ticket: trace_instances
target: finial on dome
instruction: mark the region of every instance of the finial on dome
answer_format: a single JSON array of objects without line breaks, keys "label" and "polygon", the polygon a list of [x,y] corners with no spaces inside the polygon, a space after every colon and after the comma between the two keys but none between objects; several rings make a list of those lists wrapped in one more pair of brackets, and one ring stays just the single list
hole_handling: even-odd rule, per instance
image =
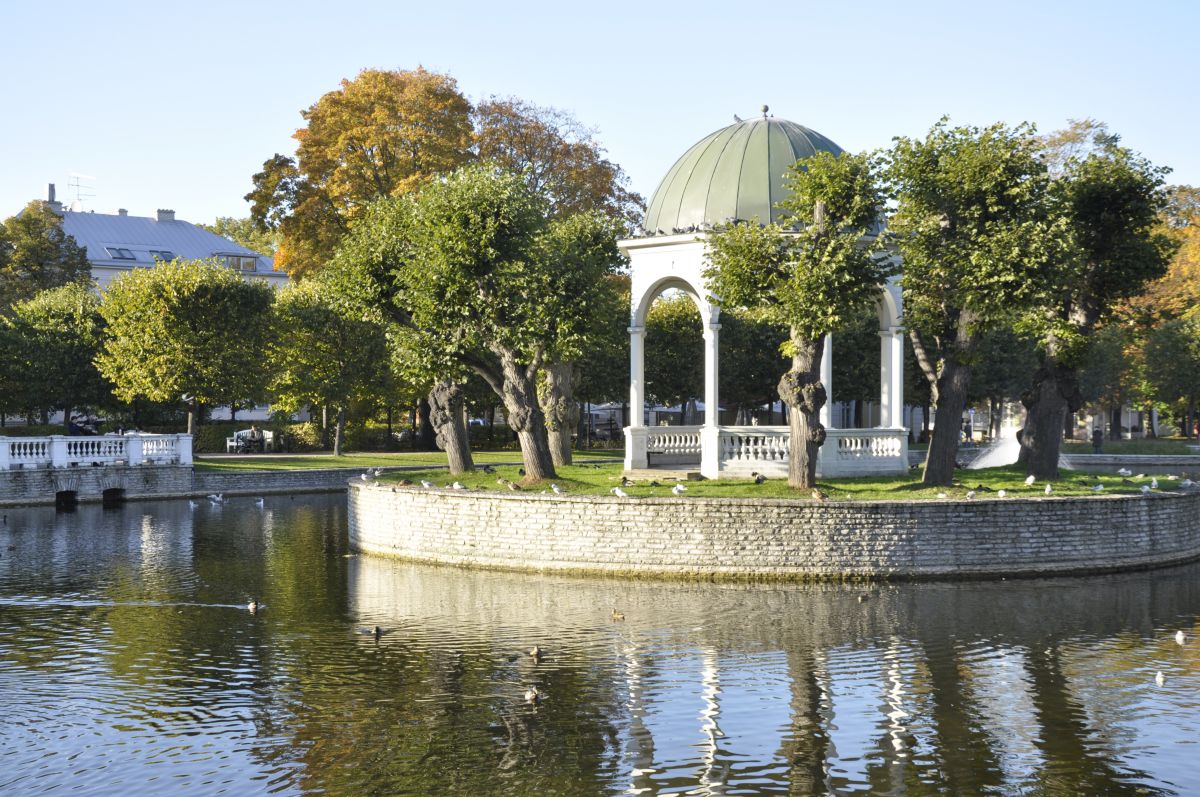
[{"label": "finial on dome", "polygon": [[767,118],[769,109],[769,105],[763,104],[762,109],[763,118]]}]

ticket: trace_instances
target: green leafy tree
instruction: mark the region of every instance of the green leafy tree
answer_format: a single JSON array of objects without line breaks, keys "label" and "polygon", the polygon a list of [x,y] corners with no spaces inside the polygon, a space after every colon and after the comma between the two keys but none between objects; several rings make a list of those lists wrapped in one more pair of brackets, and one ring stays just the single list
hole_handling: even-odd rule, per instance
[{"label": "green leafy tree", "polygon": [[1150,333],[1145,348],[1146,377],[1157,401],[1176,406],[1182,421],[1181,426],[1186,437],[1191,437],[1200,401],[1200,312],[1194,311],[1183,317],[1166,322]]},{"label": "green leafy tree", "polygon": [[[702,390],[703,370],[703,348],[701,319],[695,304],[689,296],[680,293],[661,297],[652,304],[646,318],[645,365],[646,396],[654,403],[665,406],[682,405],[697,397]],[[628,372],[624,378],[628,385]]]},{"label": "green leafy tree", "polygon": [[202,224],[196,225],[213,233],[226,238],[255,252],[272,257],[278,248],[277,233],[258,227],[252,218],[217,217],[213,224]]},{"label": "green leafy tree", "polygon": [[1132,395],[1134,383],[1134,368],[1128,352],[1134,348],[1133,336],[1124,326],[1116,324],[1107,324],[1096,331],[1088,340],[1086,350],[1082,357],[1078,381],[1082,401],[1099,406],[1097,414],[1109,414],[1112,418],[1110,433],[1111,439],[1120,439],[1120,410]]},{"label": "green leafy tree", "polygon": [[104,292],[100,312],[107,325],[107,336],[96,362],[101,374],[114,384],[117,397],[126,402],[142,397],[157,402],[182,401],[188,408],[188,433],[195,434],[198,404],[220,405],[262,396],[268,376],[264,363],[273,295],[270,287],[258,281],[250,282],[216,262],[176,260],[147,269],[135,269],[115,280]]},{"label": "green leafy tree", "polygon": [[709,267],[705,273],[722,308],[746,308],[790,329],[784,352],[792,358],[791,368],[779,382],[778,393],[789,409],[790,434],[789,485],[795,488],[816,486],[816,457],[826,435],[818,413],[826,401],[826,389],[819,379],[824,337],[849,325],[874,298],[892,269],[887,260],[879,256],[883,242],[868,235],[883,213],[883,197],[873,159],[865,155],[820,153],[797,162],[789,171],[790,196],[780,203],[789,229],[779,224],[738,224],[716,231],[709,239]]},{"label": "green leafy tree", "polygon": [[833,394],[837,401],[855,402],[856,411],[855,425],[860,426],[867,422],[861,415],[865,402],[879,401],[881,389],[880,344],[878,315],[874,312],[863,312],[854,323],[838,334],[834,342],[834,355],[832,367]]},{"label": "green leafy tree", "polygon": [[1055,211],[1065,224],[1064,246],[1054,262],[1054,269],[1028,325],[1038,332],[1040,361],[1029,389],[1021,396],[1028,412],[1022,436],[1022,457],[1030,474],[1042,479],[1056,478],[1065,414],[1077,410],[1081,403],[1076,377],[1087,340],[1118,307],[1121,301],[1141,294],[1147,283],[1165,274],[1176,244],[1159,229],[1161,215],[1167,207],[1162,170],[1118,144],[1110,134],[1101,146],[1082,159],[1067,156],[1053,185],[1051,197]]},{"label": "green leafy tree", "polygon": [[1047,208],[1048,176],[1030,126],[951,127],[944,118],[922,139],[898,138],[889,153],[888,175],[896,193],[897,206],[889,226],[903,261],[903,286],[906,322],[919,367],[930,383],[936,410],[934,435],[925,461],[924,484],[948,486],[953,479],[961,419],[967,399],[975,350],[986,329],[1010,322],[1015,313],[1032,305],[1044,281],[1060,231],[1050,223]]},{"label": "green leafy tree", "polygon": [[41,291],[71,283],[88,283],[91,276],[86,250],[78,245],[74,238],[63,231],[61,217],[50,209],[47,203],[34,200],[20,214],[6,219],[0,227],[0,313],[6,313],[17,302],[31,298]]},{"label": "green leafy tree", "polygon": [[46,411],[63,410],[65,426],[69,427],[73,410],[92,411],[112,401],[112,385],[101,376],[94,363],[103,339],[104,324],[99,312],[100,298],[84,283],[72,283],[44,291],[14,306],[12,318],[7,322],[12,334],[6,337],[15,344],[15,377],[13,385],[23,397],[19,402],[27,408],[40,408]]},{"label": "green leafy tree", "polygon": [[295,411],[307,405],[326,405],[336,408],[334,455],[341,456],[343,449],[347,408],[351,403],[381,399],[389,381],[387,333],[381,326],[346,312],[329,294],[329,288],[318,278],[285,286],[276,299],[267,358],[271,380],[269,389],[274,405],[286,411]]},{"label": "green leafy tree", "polygon": [[327,264],[352,223],[373,200],[408,193],[432,177],[449,172],[472,157],[471,106],[450,76],[420,69],[391,71],[366,69],[334,91],[328,92],[302,114],[307,124],[295,133],[298,146],[295,158],[275,154],[254,177],[254,190],[245,198],[252,203],[252,219],[260,228],[278,232],[277,266],[296,276],[315,273]]},{"label": "green leafy tree", "polygon": [[1001,409],[1007,401],[1018,399],[1029,384],[1031,374],[1035,372],[1038,362],[1035,341],[1024,335],[1019,334],[1010,327],[997,327],[982,334],[972,365],[972,377],[968,399],[972,403],[987,402],[991,421],[989,432],[993,437],[1000,434]]}]

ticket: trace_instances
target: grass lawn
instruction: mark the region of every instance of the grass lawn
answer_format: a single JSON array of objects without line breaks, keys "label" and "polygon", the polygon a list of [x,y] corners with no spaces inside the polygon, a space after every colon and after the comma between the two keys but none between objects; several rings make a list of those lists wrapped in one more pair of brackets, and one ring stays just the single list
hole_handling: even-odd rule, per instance
[{"label": "grass lawn", "polygon": [[[976,490],[976,499],[998,498],[996,491],[1004,489],[1008,497],[1044,497],[1045,483],[1026,486],[1024,472],[1014,466],[959,472],[960,485],[947,488],[923,487],[915,470],[910,476],[836,479],[821,482],[820,487],[832,501],[847,500],[883,501],[888,500],[939,500],[939,493],[948,499],[964,499],[969,489]],[[800,498],[812,500],[808,491],[793,491],[788,488],[785,479],[769,479],[759,486],[751,480],[688,481],[685,497],[778,498]],[[1062,479],[1052,483],[1053,496],[1084,496],[1139,493],[1141,485],[1149,485],[1153,474],[1127,479],[1112,475],[1096,475],[1065,471]],[[553,481],[570,494],[604,495],[621,483],[622,465],[614,464],[582,464],[558,469],[559,477]],[[517,466],[498,466],[491,475],[478,471],[457,478],[463,485],[472,489],[509,492],[507,486],[497,483],[497,479],[521,482]],[[671,488],[679,482],[663,478],[657,484],[646,478],[622,489],[632,497],[672,497]],[[431,470],[427,472],[386,474],[378,481],[395,484],[405,478],[417,486],[423,478],[443,488],[454,481],[444,470]],[[1174,489],[1179,481],[1158,473],[1159,490]],[[549,488],[549,484],[521,485],[523,490],[540,492]],[[1093,492],[1096,484],[1104,484],[1103,493]]]},{"label": "grass lawn", "polygon": [[[1200,445],[1195,439],[1173,438],[1157,438],[1155,439],[1139,439],[1110,441],[1105,439],[1102,448],[1102,454],[1159,455],[1194,455],[1198,453],[1196,449],[1188,448],[1188,445]],[[1093,453],[1091,442],[1079,440],[1065,440],[1061,451],[1065,454],[1088,454]]]},{"label": "grass lawn", "polygon": [[[446,466],[447,459],[444,452],[348,453],[338,458],[328,453],[296,454],[235,455],[198,455],[195,459],[194,468],[199,471],[240,471],[295,470],[339,468],[363,468],[410,466]],[[476,463],[521,462],[520,450],[501,450],[497,451],[475,451],[471,453]],[[622,458],[622,450],[597,450],[574,452],[576,458],[585,459]]]}]

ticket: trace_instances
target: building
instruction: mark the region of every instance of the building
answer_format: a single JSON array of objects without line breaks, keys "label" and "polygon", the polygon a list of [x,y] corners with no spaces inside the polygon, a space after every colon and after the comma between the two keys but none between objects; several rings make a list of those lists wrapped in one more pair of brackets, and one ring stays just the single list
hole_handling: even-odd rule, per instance
[{"label": "building", "polygon": [[189,222],[177,219],[173,210],[158,209],[155,217],[130,216],[124,208],[113,214],[77,211],[65,208],[55,198],[55,189],[52,183],[49,187],[48,206],[62,217],[64,232],[86,249],[94,280],[102,290],[117,277],[135,268],[150,268],[159,260],[168,261],[178,258],[192,260],[215,259],[251,279],[260,279],[279,289],[289,281],[286,273],[274,270],[272,258],[256,252]]}]

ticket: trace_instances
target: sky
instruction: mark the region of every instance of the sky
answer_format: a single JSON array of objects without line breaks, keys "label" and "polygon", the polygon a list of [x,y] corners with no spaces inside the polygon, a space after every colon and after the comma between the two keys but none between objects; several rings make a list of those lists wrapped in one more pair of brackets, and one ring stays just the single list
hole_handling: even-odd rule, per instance
[{"label": "sky", "polygon": [[960,124],[1033,122],[1045,133],[1085,117],[1105,121],[1125,144],[1172,171],[1169,182],[1200,185],[1194,36],[1200,28],[1200,2],[966,2],[734,2],[439,2],[190,2],[0,2],[0,218],[12,215],[56,182],[59,200],[80,198],[84,210],[152,215],[157,207],[175,209],[179,218],[208,223],[218,216],[246,217],[252,176],[273,153],[293,154],[301,110],[364,68],[427,69],[451,74],[471,101],[506,95],[568,111],[586,124],[647,200],[672,163],[696,141],[767,104],[773,114],[813,128],[852,152],[887,147],[894,136],[922,136],[943,114]]}]

